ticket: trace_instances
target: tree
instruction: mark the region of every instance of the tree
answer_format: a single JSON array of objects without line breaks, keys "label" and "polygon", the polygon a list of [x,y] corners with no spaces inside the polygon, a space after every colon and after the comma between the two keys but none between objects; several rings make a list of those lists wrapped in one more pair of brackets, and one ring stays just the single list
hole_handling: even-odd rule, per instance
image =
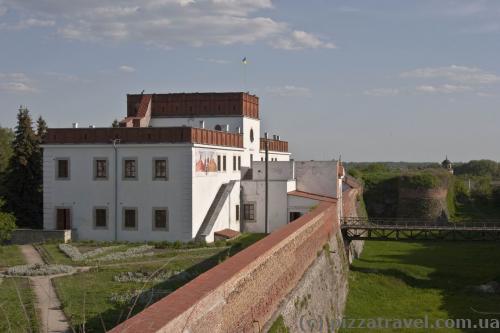
[{"label": "tree", "polygon": [[3,212],[1,210],[5,203],[5,202],[1,197],[0,200],[0,245],[5,241],[10,239],[11,237],[12,232],[16,229],[16,225],[15,222],[16,220],[13,214],[9,213]]},{"label": "tree", "polygon": [[47,133],[48,129],[48,127],[45,120],[40,116],[39,117],[37,120],[37,127],[36,134],[41,144]]},{"label": "tree", "polygon": [[0,127],[0,174],[4,173],[8,165],[9,161],[12,154],[12,142],[14,136],[12,130],[8,128],[4,128]]},{"label": "tree", "polygon": [[42,178],[39,139],[34,131],[32,127],[32,121],[28,109],[20,107],[18,115],[18,123],[15,130],[15,137],[13,143],[13,154],[9,162],[9,167],[4,180],[7,203],[7,209],[15,215],[19,226],[26,227],[40,228],[42,225]]},{"label": "tree", "polygon": [[119,126],[119,121],[116,119],[115,119],[112,124],[112,128],[118,128]]},{"label": "tree", "polygon": [[493,177],[498,174],[499,168],[498,163],[494,161],[490,160],[472,160],[467,163],[462,164],[455,167],[455,174],[460,175],[484,176],[488,176]]}]

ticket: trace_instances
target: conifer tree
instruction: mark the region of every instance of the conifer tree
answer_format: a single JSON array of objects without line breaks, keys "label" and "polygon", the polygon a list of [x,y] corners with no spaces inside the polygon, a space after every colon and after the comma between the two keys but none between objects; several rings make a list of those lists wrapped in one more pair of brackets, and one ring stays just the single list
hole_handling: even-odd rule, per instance
[{"label": "conifer tree", "polygon": [[11,157],[5,179],[5,185],[7,205],[7,209],[13,212],[17,220],[17,225],[21,227],[40,228],[42,224],[41,165],[39,140],[32,127],[32,121],[27,108],[20,107],[18,114],[18,123],[15,130],[15,137],[13,143],[13,154]]}]

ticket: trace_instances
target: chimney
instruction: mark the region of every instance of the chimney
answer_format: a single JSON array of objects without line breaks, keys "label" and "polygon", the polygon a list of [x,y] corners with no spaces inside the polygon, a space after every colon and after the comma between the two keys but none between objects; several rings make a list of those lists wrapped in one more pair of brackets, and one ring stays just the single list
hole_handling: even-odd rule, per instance
[{"label": "chimney", "polygon": [[91,125],[93,124],[89,125],[89,128],[95,128],[95,125]]},{"label": "chimney", "polygon": [[205,127],[205,122],[202,120],[200,120],[199,123],[200,128],[204,129]]},{"label": "chimney", "polygon": [[238,126],[237,129],[237,133],[240,134],[241,134],[241,127]]},{"label": "chimney", "polygon": [[277,140],[276,138],[276,140],[280,141],[280,136],[278,135],[276,135]]},{"label": "chimney", "polygon": [[273,135],[273,140],[277,140],[277,135]]},{"label": "chimney", "polygon": [[226,124],[224,128],[225,130],[225,132],[229,132],[229,124]]},{"label": "chimney", "polygon": [[72,123],[72,128],[78,128],[78,123],[76,122],[74,123]]},{"label": "chimney", "polygon": [[264,134],[265,139],[268,139],[268,134],[266,131]]}]

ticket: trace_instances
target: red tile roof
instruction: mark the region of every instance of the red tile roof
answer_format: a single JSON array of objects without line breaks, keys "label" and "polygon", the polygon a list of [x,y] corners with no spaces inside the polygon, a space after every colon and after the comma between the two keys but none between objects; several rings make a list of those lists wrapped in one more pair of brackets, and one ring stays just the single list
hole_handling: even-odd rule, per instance
[{"label": "red tile roof", "polygon": [[217,236],[222,237],[226,239],[231,239],[236,237],[240,235],[240,232],[230,229],[225,229],[218,231],[214,232],[214,235]]},{"label": "red tile roof", "polygon": [[288,195],[307,198],[315,200],[333,203],[337,203],[337,199],[332,197],[325,196],[311,193],[299,191],[291,191],[293,192],[288,192]]}]

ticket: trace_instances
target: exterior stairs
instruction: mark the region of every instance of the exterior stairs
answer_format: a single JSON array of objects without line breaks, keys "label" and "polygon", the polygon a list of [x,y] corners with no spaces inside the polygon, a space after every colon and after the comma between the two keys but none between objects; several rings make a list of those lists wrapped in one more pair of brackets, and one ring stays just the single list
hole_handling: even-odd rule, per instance
[{"label": "exterior stairs", "polygon": [[204,241],[211,232],[215,223],[224,204],[235,185],[237,181],[232,180],[227,183],[222,184],[217,193],[196,235],[195,240],[198,241]]}]

